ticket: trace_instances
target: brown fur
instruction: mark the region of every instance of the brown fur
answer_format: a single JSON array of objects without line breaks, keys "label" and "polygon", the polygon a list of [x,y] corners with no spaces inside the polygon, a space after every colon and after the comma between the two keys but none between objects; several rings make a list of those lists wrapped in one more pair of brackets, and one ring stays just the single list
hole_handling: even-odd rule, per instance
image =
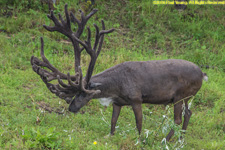
[{"label": "brown fur", "polygon": [[[140,62],[125,62],[108,69],[92,77],[89,85],[89,89],[94,90],[98,90],[102,91],[98,94],[90,96],[86,94],[77,95],[76,97],[70,105],[69,110],[73,112],[77,112],[82,107],[93,98],[106,98],[108,97],[113,99],[113,111],[111,127],[111,134],[114,134],[115,128],[116,123],[122,106],[127,105],[131,105],[135,114],[136,122],[139,133],[141,133],[142,123],[142,110],[141,105],[142,103],[161,104],[165,104],[174,103],[174,119],[176,124],[181,124],[182,120],[182,103],[184,102],[179,100],[185,99],[185,117],[184,121],[183,130],[186,130],[191,114],[191,111],[188,109],[187,104],[188,99],[192,96],[194,96],[201,87],[202,81],[204,75],[198,66],[188,61],[182,60],[171,59],[169,60],[163,60]],[[169,140],[174,132],[172,128],[166,139]],[[92,86],[97,83],[99,86]]]}]

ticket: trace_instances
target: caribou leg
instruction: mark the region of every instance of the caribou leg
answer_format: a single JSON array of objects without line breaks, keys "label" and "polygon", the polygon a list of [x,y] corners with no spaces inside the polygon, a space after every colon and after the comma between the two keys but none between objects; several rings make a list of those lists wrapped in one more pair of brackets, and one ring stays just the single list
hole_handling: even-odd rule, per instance
[{"label": "caribou leg", "polygon": [[[191,110],[188,109],[188,105],[186,100],[185,105],[185,110],[184,121],[183,125],[182,130],[186,130],[191,116],[192,114]],[[184,131],[184,133],[185,133],[185,132]],[[181,138],[182,138],[182,137],[181,136]]]},{"label": "caribou leg", "polygon": [[114,135],[115,129],[116,124],[120,113],[121,107],[122,106],[119,106],[113,103],[113,110],[111,122],[111,135]]},{"label": "caribou leg", "polygon": [[136,121],[136,126],[138,130],[140,136],[142,128],[142,107],[141,103],[136,103],[132,105],[132,108],[134,112]]},{"label": "caribou leg", "polygon": [[[182,122],[182,102],[180,102],[174,105],[174,120],[175,124],[180,125]],[[172,128],[166,138],[166,141],[169,141],[173,134],[174,134],[174,130]]]}]

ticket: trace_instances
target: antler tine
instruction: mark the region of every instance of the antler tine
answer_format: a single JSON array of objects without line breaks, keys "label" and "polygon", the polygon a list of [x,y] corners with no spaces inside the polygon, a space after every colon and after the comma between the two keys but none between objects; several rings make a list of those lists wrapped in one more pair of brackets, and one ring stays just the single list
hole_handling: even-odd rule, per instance
[{"label": "antler tine", "polygon": [[63,25],[64,23],[65,25],[65,22],[61,14],[59,12],[58,14],[59,18]]},{"label": "antler tine", "polygon": [[53,71],[54,72],[58,72],[58,69],[57,69],[51,65],[47,58],[45,57],[44,52],[44,42],[42,37],[40,38],[41,40],[41,55],[43,62],[44,62],[48,65],[46,67]]},{"label": "antler tine", "polygon": [[64,92],[68,92],[68,90],[69,89],[65,88],[62,87],[58,84],[53,86],[59,91]]},{"label": "antler tine", "polygon": [[97,57],[100,53],[104,39],[104,34],[107,34],[112,32],[116,29],[113,28],[109,30],[105,30],[105,25],[103,20],[101,20],[102,26],[102,32],[101,30],[99,34],[100,38],[100,41],[98,46],[97,55]]},{"label": "antler tine", "polygon": [[58,14],[59,18],[59,21],[56,17],[53,12],[52,10],[50,13],[51,14],[46,16],[53,21],[55,25],[56,26],[51,26],[43,25],[43,27],[47,30],[51,32],[56,31],[57,31],[65,35],[71,39],[72,42],[73,40],[72,35],[73,33],[71,29],[71,26],[70,19],[67,7],[67,3],[65,6],[65,9],[66,21],[63,19],[61,14],[60,13]]},{"label": "antler tine", "polygon": [[59,84],[55,85],[47,82],[46,81],[43,77],[42,79],[50,91],[56,95],[57,96],[65,100],[66,100],[67,103],[69,103],[76,94],[78,91],[79,93],[78,87],[76,86],[71,86],[67,85],[64,83],[62,81],[59,77],[60,76],[57,76]]},{"label": "antler tine", "polygon": [[104,35],[102,34],[107,34],[112,32],[116,29],[111,29],[109,30],[104,30],[100,32],[100,36]]},{"label": "antler tine", "polygon": [[101,20],[102,26],[102,30],[105,30],[105,24],[103,19]]},{"label": "antler tine", "polygon": [[56,85],[48,83],[46,84],[49,90],[57,96],[63,99],[69,104],[72,100],[73,96],[74,98],[74,93],[70,91],[67,90],[69,89],[65,89],[59,86],[58,84]]},{"label": "antler tine", "polygon": [[[66,88],[73,89],[77,89],[77,92],[83,91],[83,92],[91,94],[89,93],[93,93],[93,91],[87,90],[85,89],[86,83],[83,79],[82,71],[80,65],[79,67],[79,80],[78,84],[77,84],[72,81],[69,73],[67,74],[67,78],[68,82],[70,85],[70,86],[65,84],[59,77],[60,76],[57,76],[59,84],[64,87]],[[58,85],[56,86],[58,86],[57,88],[54,84],[55,89],[58,89],[56,90],[63,92],[61,91],[66,91],[66,90]]]},{"label": "antler tine", "polygon": [[95,14],[98,10],[99,9],[94,9],[86,16],[87,20]]},{"label": "antler tine", "polygon": [[81,22],[86,23],[86,19],[84,15],[84,13],[80,8],[79,11],[81,14]]},{"label": "antler tine", "polygon": [[73,87],[77,88],[78,85],[74,83],[71,79],[70,73],[68,71],[67,75],[67,79],[70,85]]},{"label": "antler tine", "polygon": [[78,20],[74,15],[72,12],[70,13],[72,20],[70,20],[74,23],[76,22],[78,26],[78,30],[76,31],[75,36],[79,38],[83,32],[85,26],[87,22],[90,18],[92,16],[98,11],[97,9],[93,9],[87,16],[84,16],[84,12],[83,14],[82,10],[79,10],[79,11],[81,14],[81,20]]},{"label": "antler tine", "polygon": [[80,89],[84,92],[88,94],[94,93],[96,91],[94,90],[86,90],[85,87],[87,83],[85,80],[83,80],[82,70],[80,66],[79,65],[79,70],[80,78],[79,83]]},{"label": "antler tine", "polygon": [[95,23],[94,26],[96,30],[95,39],[95,43],[93,49],[95,52],[98,45],[99,37],[100,39],[99,32],[99,28]]},{"label": "antler tine", "polygon": [[88,33],[87,41],[85,41],[85,42],[87,46],[86,52],[87,51],[89,55],[92,55],[92,51],[91,40],[91,31],[89,27],[87,27]]},{"label": "antler tine", "polygon": [[34,72],[35,72],[42,77],[45,77],[47,82],[49,82],[55,79],[56,79],[54,75],[46,70],[45,70],[41,68],[35,64],[33,62],[32,68]]},{"label": "antler tine", "polygon": [[[101,38],[100,36],[100,41],[98,46],[97,55],[97,57],[100,53],[104,39],[104,34],[102,34]],[[102,30],[105,30],[105,25],[103,20],[101,20],[102,26]]]},{"label": "antler tine", "polygon": [[73,20],[74,18],[78,26],[78,30],[76,31],[75,36],[79,38],[83,32],[85,26],[87,21],[86,20],[82,11],[80,9],[79,11],[81,14],[81,19],[79,22],[78,20],[73,14],[72,12]]},{"label": "antler tine", "polygon": [[65,9],[66,21],[69,28],[71,31],[71,23],[70,22],[71,20],[69,16],[68,10],[68,6],[69,5],[65,4]]},{"label": "antler tine", "polygon": [[53,12],[53,10],[51,10],[50,13],[51,14],[46,16],[53,21],[56,26],[60,26],[60,22],[58,20],[55,16]]},{"label": "antler tine", "polygon": [[79,78],[80,76],[79,84],[79,88],[83,90],[84,92],[83,81],[83,76],[81,67],[80,66],[78,67],[79,71]]},{"label": "antler tine", "polygon": [[70,88],[71,87],[66,84],[61,80],[59,75],[57,75],[58,82],[62,87],[66,88]]},{"label": "antler tine", "polygon": [[101,30],[100,35],[105,34],[107,34],[112,32],[116,29],[113,28],[108,30],[105,30],[105,25],[104,20],[101,20],[102,26],[102,32]]},{"label": "antler tine", "polygon": [[79,43],[86,49],[88,49],[88,46],[82,41],[75,36],[73,36],[75,40]]},{"label": "antler tine", "polygon": [[71,20],[71,22],[75,23],[80,24],[80,21],[76,18],[72,12],[70,12]]}]

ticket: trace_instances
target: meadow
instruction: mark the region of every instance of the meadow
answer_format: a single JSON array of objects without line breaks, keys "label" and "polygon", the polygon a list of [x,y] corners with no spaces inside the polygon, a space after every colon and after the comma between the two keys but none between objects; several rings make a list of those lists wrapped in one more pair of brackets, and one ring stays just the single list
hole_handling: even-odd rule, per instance
[{"label": "meadow", "polygon": [[[94,7],[99,11],[87,22],[95,36],[93,22],[100,26],[102,18],[104,20],[107,29],[113,28],[117,29],[113,33],[106,35],[102,50],[95,67],[94,74],[99,73],[112,66],[127,61],[141,61],[171,59],[184,59],[192,62],[200,66],[203,72],[207,73],[209,80],[203,83],[202,87],[195,97],[189,103],[192,111],[192,115],[183,140],[178,139],[182,132],[181,127],[173,124],[173,105],[159,105],[143,104],[143,126],[140,141],[136,128],[134,115],[130,106],[123,107],[117,123],[115,136],[109,136],[112,111],[112,106],[104,107],[96,99],[92,100],[76,114],[69,112],[67,103],[50,92],[37,74],[31,68],[30,59],[32,55],[40,58],[40,37],[43,37],[45,44],[45,54],[51,63],[64,73],[74,73],[74,57],[72,44],[65,36],[56,32],[49,32],[43,28],[42,24],[52,25],[51,21],[47,18],[48,10],[47,4],[41,5],[39,0],[31,1],[20,0],[12,1],[3,0],[0,4],[1,11],[0,22],[0,149],[81,149],[105,149],[138,149],[155,150],[159,149],[210,150],[222,150],[225,146],[225,47],[225,5],[189,5],[185,11],[177,11],[173,5],[153,5],[151,0],[136,1],[132,0],[96,0]],[[86,8],[88,4],[80,3],[76,0],[61,0],[55,7],[54,13],[61,13],[64,17],[64,4],[68,3],[68,9],[78,15],[77,10]],[[90,59],[86,52],[82,52],[81,63],[83,73],[87,69]],[[176,133],[170,141],[165,143],[164,139],[172,126]],[[85,38],[87,34],[86,29],[81,37]]]}]

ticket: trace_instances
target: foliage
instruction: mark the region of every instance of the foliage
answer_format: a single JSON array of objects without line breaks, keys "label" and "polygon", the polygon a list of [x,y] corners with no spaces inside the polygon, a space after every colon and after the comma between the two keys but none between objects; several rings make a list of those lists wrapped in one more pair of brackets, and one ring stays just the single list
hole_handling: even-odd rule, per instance
[{"label": "foliage", "polygon": [[42,9],[43,7],[43,2],[41,2],[45,0],[3,0],[0,2],[0,6],[14,6],[12,7],[19,9],[17,10],[32,9]]},{"label": "foliage", "polygon": [[[136,1],[130,0],[115,1],[111,0],[98,0],[95,4],[99,11],[90,21],[87,25],[94,31],[93,23],[100,24],[101,19],[105,20],[106,27],[113,27],[117,30],[112,34],[106,36],[102,52],[97,62],[94,74],[98,73],[108,68],[125,61],[139,61],[156,60],[172,58],[189,60],[203,67],[202,71],[207,73],[210,81],[204,82],[201,89],[192,101],[192,116],[187,130],[183,139],[178,140],[182,132],[181,127],[173,124],[173,109],[172,104],[166,107],[147,104],[143,106],[143,129],[140,141],[136,131],[134,116],[131,107],[123,107],[117,125],[116,132],[113,137],[108,136],[112,111],[112,106],[105,108],[94,99],[76,115],[67,111],[68,105],[63,101],[49,92],[38,76],[31,70],[30,59],[32,55],[40,57],[40,37],[44,36],[45,46],[45,53],[51,63],[64,72],[73,72],[73,53],[72,46],[65,37],[55,32],[51,33],[42,28],[42,24],[52,24],[46,16],[48,8],[40,5],[39,1],[33,1],[28,10],[28,0],[6,1],[2,0],[1,5],[8,5],[0,19],[0,113],[0,149],[188,149],[223,149],[225,145],[225,89],[224,85],[225,81],[225,22],[224,18],[225,14],[223,6],[215,6],[206,5],[202,6],[188,5],[188,9],[180,13],[171,5],[153,5],[151,0]],[[69,9],[77,14],[77,10],[81,8],[77,1],[68,0],[68,1],[61,0],[54,13],[63,12],[64,3],[68,3]],[[170,143],[165,143],[164,138],[172,126],[175,130],[175,135]],[[82,52],[82,69],[86,71],[90,58],[86,54]],[[83,38],[88,33],[84,32]]]}]

